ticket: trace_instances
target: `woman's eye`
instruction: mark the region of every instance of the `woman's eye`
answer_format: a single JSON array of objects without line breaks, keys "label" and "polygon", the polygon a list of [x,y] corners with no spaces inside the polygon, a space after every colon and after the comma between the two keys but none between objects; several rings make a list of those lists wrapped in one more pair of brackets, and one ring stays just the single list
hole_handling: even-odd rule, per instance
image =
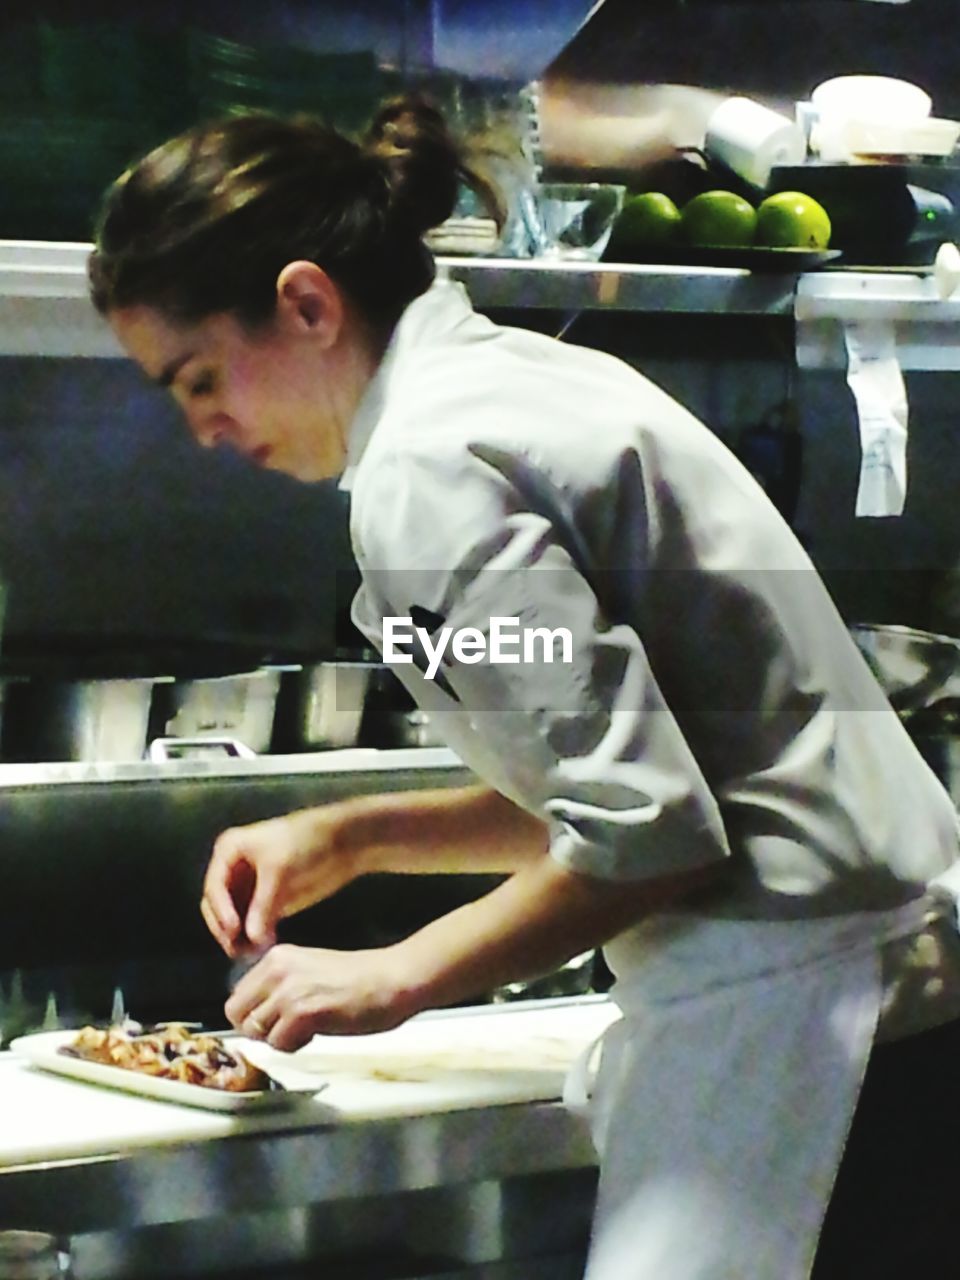
[{"label": "woman's eye", "polygon": [[212,374],[204,373],[199,376],[189,384],[188,389],[189,395],[194,398],[210,394],[214,388],[214,380]]}]

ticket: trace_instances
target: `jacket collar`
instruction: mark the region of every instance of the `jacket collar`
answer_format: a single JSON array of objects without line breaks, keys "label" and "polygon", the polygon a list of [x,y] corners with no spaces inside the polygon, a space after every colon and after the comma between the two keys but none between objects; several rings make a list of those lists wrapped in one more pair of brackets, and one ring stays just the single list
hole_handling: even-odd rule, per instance
[{"label": "jacket collar", "polygon": [[460,283],[438,278],[426,292],[412,301],[400,317],[377,369],[362,396],[349,428],[346,465],[339,482],[339,489],[350,490],[359,464],[385,411],[391,386],[408,353],[450,331],[473,313],[466,291]]}]

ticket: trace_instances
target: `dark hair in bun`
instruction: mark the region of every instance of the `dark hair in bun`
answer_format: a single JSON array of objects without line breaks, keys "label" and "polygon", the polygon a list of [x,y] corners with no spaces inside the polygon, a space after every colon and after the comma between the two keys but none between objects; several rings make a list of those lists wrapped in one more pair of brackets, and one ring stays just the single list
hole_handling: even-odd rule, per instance
[{"label": "dark hair in bun", "polygon": [[424,99],[411,96],[383,104],[364,140],[356,142],[312,118],[249,114],[198,125],[158,147],[124,173],[105,194],[89,264],[92,299],[99,312],[146,303],[179,320],[194,321],[216,312],[232,312],[251,327],[267,321],[274,311],[276,278],[287,263],[304,258],[326,269],[371,324],[392,324],[407,304],[429,287],[434,275],[433,261],[422,235],[452,213],[462,183],[479,192],[499,220],[501,211],[493,189],[468,167],[440,112]]}]

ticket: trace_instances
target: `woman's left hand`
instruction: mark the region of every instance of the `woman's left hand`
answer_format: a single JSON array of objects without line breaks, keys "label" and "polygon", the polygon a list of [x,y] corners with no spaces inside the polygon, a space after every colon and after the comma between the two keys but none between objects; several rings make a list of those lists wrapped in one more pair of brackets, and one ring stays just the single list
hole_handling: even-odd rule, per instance
[{"label": "woman's left hand", "polygon": [[262,1039],[278,1050],[293,1051],[305,1045],[315,1034],[358,1035],[390,1030],[420,1010],[400,980],[396,948],[342,951],[277,944],[240,981],[225,1005],[226,1016],[235,1028],[251,1038]]}]

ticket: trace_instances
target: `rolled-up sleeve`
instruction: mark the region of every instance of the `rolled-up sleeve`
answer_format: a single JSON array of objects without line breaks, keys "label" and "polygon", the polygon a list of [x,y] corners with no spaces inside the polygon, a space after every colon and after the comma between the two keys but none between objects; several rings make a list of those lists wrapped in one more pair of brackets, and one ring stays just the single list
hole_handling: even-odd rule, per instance
[{"label": "rolled-up sleeve", "polygon": [[670,874],[721,860],[729,853],[717,805],[651,671],[640,637],[630,626],[607,623],[587,580],[571,565],[561,547],[540,544],[536,567],[492,570],[472,580],[448,618],[448,625],[489,633],[492,617],[518,618],[521,632],[570,633],[569,662],[557,650],[549,663],[541,655],[527,662],[453,665],[446,672],[487,749],[506,763],[517,795],[550,822],[552,856],[570,869],[605,878],[626,880]]},{"label": "rolled-up sleeve", "polygon": [[[628,881],[672,874],[722,861],[730,854],[718,806],[651,669],[640,635],[631,626],[608,619],[588,579],[562,541],[562,533],[549,518],[501,495],[500,506],[488,491],[476,504],[460,485],[447,497],[426,486],[410,508],[417,515],[400,530],[379,519],[370,563],[362,566],[367,594],[365,609],[406,616],[415,605],[435,623],[429,644],[437,644],[445,627],[449,640],[438,670],[471,730],[456,745],[475,772],[549,823],[551,855],[569,869],[603,878]],[[518,642],[505,646],[499,661],[490,650],[498,619],[506,619]],[[459,632],[473,638],[474,651],[465,662],[453,656],[451,637]],[[431,683],[421,669],[405,667],[405,682],[414,693]]]}]

